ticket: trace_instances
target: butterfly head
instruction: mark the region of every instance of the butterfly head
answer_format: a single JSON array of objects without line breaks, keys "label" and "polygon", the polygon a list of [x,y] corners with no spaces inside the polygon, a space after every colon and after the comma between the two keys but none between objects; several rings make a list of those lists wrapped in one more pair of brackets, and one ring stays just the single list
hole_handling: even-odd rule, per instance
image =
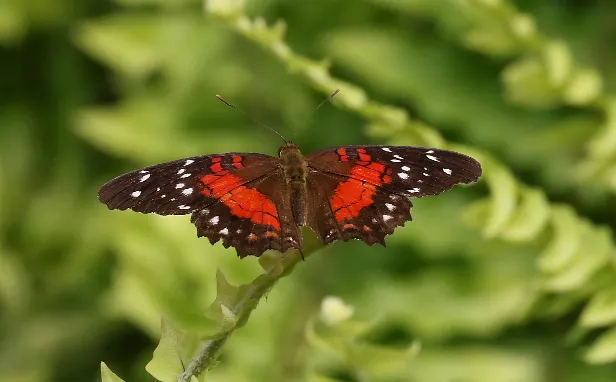
[{"label": "butterfly head", "polygon": [[278,154],[281,159],[285,156],[291,155],[295,154],[295,155],[299,154],[301,155],[299,148],[299,146],[290,141],[285,140],[285,144],[278,149]]}]

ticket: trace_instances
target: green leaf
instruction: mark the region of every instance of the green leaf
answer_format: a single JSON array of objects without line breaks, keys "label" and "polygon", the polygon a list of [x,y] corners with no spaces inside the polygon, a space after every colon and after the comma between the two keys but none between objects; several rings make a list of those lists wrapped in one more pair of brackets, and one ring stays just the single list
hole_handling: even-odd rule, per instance
[{"label": "green leaf", "polygon": [[8,44],[18,42],[24,37],[28,29],[28,22],[25,7],[17,1],[5,1],[0,2],[0,44]]},{"label": "green leaf", "polygon": [[129,76],[142,78],[151,73],[162,64],[161,45],[161,19],[155,15],[128,13],[114,15],[94,21],[89,21],[81,25],[75,36],[76,41],[84,50],[113,68]]},{"label": "green leaf", "polygon": [[513,217],[503,232],[502,237],[508,240],[517,241],[528,241],[538,236],[544,229],[550,217],[550,207],[547,199],[541,190],[525,188],[521,190],[521,200]]},{"label": "green leaf", "polygon": [[125,382],[110,370],[104,362],[101,362],[101,376],[102,382]]},{"label": "green leaf", "polygon": [[595,101],[600,97],[603,90],[603,85],[601,76],[596,70],[586,69],[579,69],[572,76],[563,92],[563,97],[564,101],[572,105],[579,106],[587,105]]},{"label": "green leaf", "polygon": [[575,215],[575,212],[569,207],[559,206],[552,209],[551,224],[554,232],[552,240],[539,257],[538,265],[540,270],[544,272],[555,273],[562,269],[573,261],[574,256],[580,245],[582,233],[579,225],[579,221]]},{"label": "green leaf", "polygon": [[611,240],[611,233],[609,229],[592,227],[588,222],[582,222],[579,227],[580,235],[582,235],[581,242],[583,246],[577,248],[570,262],[556,274],[546,280],[545,285],[547,289],[560,292],[573,290],[582,288],[587,281],[602,267],[610,261],[610,256],[613,252],[613,244]]},{"label": "green leaf", "polygon": [[482,164],[485,172],[484,179],[487,183],[491,191],[491,206],[490,213],[484,227],[483,232],[487,238],[492,238],[500,234],[506,228],[515,212],[517,204],[517,186],[515,180],[510,172],[503,166],[490,160],[480,160]]},{"label": "green leaf", "polygon": [[155,350],[152,359],[146,366],[146,370],[153,376],[162,382],[175,382],[179,374],[183,372],[184,368],[184,363],[191,359],[197,349],[199,342],[199,338],[194,334],[188,332],[180,328],[164,317],[161,320],[161,338],[159,344]]},{"label": "green leaf", "polygon": [[602,335],[585,354],[586,361],[593,364],[601,364],[616,361],[616,328],[613,328]]},{"label": "green leaf", "polygon": [[610,286],[598,292],[591,300],[585,309],[580,320],[581,325],[588,327],[599,327],[615,323],[616,321],[616,285],[610,285]]}]

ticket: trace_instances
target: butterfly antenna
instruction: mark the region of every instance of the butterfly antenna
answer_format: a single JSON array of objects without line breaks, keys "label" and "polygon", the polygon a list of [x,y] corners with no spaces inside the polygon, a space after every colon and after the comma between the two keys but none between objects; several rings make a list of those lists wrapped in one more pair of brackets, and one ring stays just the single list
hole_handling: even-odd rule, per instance
[{"label": "butterfly antenna", "polygon": [[261,122],[255,118],[251,116],[242,110],[228,102],[221,96],[217,94],[215,97],[226,105],[240,112],[253,121],[266,128],[278,135],[284,142],[288,141],[279,133],[274,129],[267,125]]},{"label": "butterfly antenna", "polygon": [[293,137],[300,131],[304,128],[307,123],[312,120],[317,111],[320,108],[327,102],[329,101],[340,92],[340,89],[336,89],[326,98],[314,109],[306,120],[306,122],[302,128],[302,129],[298,130],[294,133]]}]

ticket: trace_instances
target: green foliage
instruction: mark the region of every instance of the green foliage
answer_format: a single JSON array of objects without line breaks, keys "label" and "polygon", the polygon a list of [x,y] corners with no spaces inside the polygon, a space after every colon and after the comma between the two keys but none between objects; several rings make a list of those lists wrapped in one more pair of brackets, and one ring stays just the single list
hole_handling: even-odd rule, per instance
[{"label": "green foliage", "polygon": [[[317,1],[310,8],[283,1],[118,0],[113,4],[6,0],[0,6],[0,40],[4,73],[0,112],[0,381],[100,380],[95,370],[102,360],[127,381],[407,381],[612,381],[616,371],[616,250],[610,193],[616,188],[616,105],[612,96],[615,67],[607,29],[615,20],[609,7],[594,1],[582,9],[573,2],[486,0],[365,0],[354,3]],[[480,185],[413,202],[414,221],[387,238],[387,249],[348,242],[321,248],[312,232],[306,231],[305,263],[297,253],[268,253],[260,258],[237,259],[233,251],[197,238],[186,217],[158,217],[108,211],[95,200],[100,183],[137,166],[208,152],[245,151],[273,153],[280,142],[213,98],[218,93],[298,143],[305,150],[359,142],[444,147],[479,158],[485,171]],[[122,380],[102,362],[100,370],[103,382]],[[341,92],[313,116],[314,107],[337,87]]]}]

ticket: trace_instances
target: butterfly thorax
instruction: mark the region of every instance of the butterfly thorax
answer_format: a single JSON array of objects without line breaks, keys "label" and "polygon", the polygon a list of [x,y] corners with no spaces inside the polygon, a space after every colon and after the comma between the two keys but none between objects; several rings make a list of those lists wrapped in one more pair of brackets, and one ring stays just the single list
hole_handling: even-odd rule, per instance
[{"label": "butterfly thorax", "polygon": [[280,148],[279,155],[287,183],[294,189],[304,188],[307,174],[307,165],[302,154],[299,149],[295,144],[289,142]]},{"label": "butterfly thorax", "polygon": [[308,172],[307,164],[297,145],[287,141],[279,150],[279,154],[285,177],[285,179],[290,191],[290,197],[294,220],[297,225],[304,225],[306,221],[306,179]]}]

